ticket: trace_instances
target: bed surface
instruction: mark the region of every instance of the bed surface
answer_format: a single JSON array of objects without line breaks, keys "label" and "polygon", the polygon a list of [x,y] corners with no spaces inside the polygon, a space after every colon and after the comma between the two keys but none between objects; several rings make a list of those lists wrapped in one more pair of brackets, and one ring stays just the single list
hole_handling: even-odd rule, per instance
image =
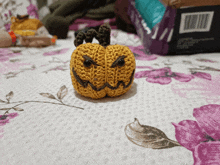
[{"label": "bed surface", "polygon": [[[73,32],[69,31],[69,38],[65,40],[58,40],[57,45],[44,48],[10,48],[0,49],[0,165],[29,165],[33,164],[48,165],[101,165],[105,164],[110,165],[191,165],[198,159],[190,149],[189,144],[196,145],[192,142],[181,147],[178,142],[186,144],[186,137],[193,139],[193,136],[184,136],[181,132],[190,132],[180,126],[182,120],[190,120],[197,121],[199,117],[195,118],[198,111],[205,108],[203,115],[208,116],[206,122],[211,122],[208,118],[215,119],[220,113],[211,113],[220,107],[220,53],[201,54],[186,56],[169,56],[147,55],[144,50],[138,37],[118,30],[112,30],[111,39],[111,44],[119,44],[129,46],[136,58],[136,72],[134,82],[130,90],[125,94],[116,98],[106,98],[99,100],[94,100],[82,97],[74,91],[70,76],[69,62],[71,55],[75,48],[73,42],[74,38]],[[219,141],[214,150],[220,153]],[[211,134],[218,130],[210,125]],[[150,137],[150,133],[155,136]],[[188,126],[189,130],[193,127]]]}]

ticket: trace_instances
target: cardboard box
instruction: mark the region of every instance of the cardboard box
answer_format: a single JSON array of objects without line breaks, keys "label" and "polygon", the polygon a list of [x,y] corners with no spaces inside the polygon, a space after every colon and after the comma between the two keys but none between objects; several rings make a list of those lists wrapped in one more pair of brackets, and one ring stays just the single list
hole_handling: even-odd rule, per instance
[{"label": "cardboard box", "polygon": [[197,7],[202,6],[213,6],[220,5],[220,0],[160,0],[161,2],[167,6],[171,6],[173,8],[190,7],[189,6]]},{"label": "cardboard box", "polygon": [[206,1],[198,0],[151,0],[154,1],[160,1],[165,8],[165,12],[161,21],[154,26],[153,28],[149,28],[146,22],[140,14],[135,5],[135,0],[129,0],[129,4],[128,13],[137,31],[137,32],[143,43],[143,45],[148,53],[153,54],[167,55],[186,54],[206,53],[211,52],[220,52],[220,0],[210,0]]}]

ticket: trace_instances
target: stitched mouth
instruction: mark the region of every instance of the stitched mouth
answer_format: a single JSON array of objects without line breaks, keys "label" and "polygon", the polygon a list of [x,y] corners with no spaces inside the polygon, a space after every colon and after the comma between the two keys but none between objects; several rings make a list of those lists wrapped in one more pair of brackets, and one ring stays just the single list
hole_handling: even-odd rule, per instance
[{"label": "stitched mouth", "polygon": [[122,84],[124,89],[128,88],[131,84],[133,80],[135,71],[135,68],[133,71],[131,77],[130,75],[130,80],[128,84],[127,85],[122,81],[118,81],[117,85],[115,87],[110,85],[110,84],[106,82],[103,86],[98,88],[91,83],[90,81],[86,80],[82,80],[77,74],[74,69],[73,67],[72,70],[73,74],[77,81],[78,82],[85,88],[89,85],[91,86],[93,90],[98,91],[99,91],[105,88],[106,87],[107,87],[113,90],[118,89],[121,84]]}]

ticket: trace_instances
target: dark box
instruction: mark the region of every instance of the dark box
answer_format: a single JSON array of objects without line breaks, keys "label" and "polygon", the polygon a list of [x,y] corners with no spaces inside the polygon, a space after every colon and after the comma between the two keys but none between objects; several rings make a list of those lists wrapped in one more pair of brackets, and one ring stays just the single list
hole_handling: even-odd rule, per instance
[{"label": "dark box", "polygon": [[146,51],[151,54],[169,55],[186,54],[206,53],[211,52],[220,52],[220,0],[210,0],[206,1],[198,0],[158,0],[164,5],[166,9],[164,14],[162,20],[158,23],[150,30],[142,17],[139,13],[135,6],[135,0],[129,0],[128,15],[130,16],[132,23],[133,23]]}]

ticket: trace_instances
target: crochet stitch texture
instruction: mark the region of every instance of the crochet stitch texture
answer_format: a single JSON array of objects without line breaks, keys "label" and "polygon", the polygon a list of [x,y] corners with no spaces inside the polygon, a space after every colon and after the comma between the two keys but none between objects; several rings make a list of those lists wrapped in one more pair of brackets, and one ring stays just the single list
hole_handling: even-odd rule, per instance
[{"label": "crochet stitch texture", "polygon": [[12,23],[10,29],[10,30],[15,32],[16,31],[20,32],[18,31],[22,30],[35,30],[35,31],[42,26],[43,26],[42,22],[37,19],[32,19],[28,18],[20,19],[13,16],[12,18],[11,16],[11,21]]},{"label": "crochet stitch texture", "polygon": [[[97,99],[102,98],[106,96],[114,97],[119,96],[127,92],[131,87],[133,82],[135,69],[135,58],[133,54],[130,49],[126,46],[120,45],[113,45],[103,46],[99,44],[93,43],[77,44],[76,42],[78,41],[82,43],[82,40],[76,37],[76,39],[74,42],[77,47],[72,54],[70,62],[70,72],[73,86],[78,93],[86,97],[91,97],[89,98]],[[78,34],[85,39],[82,34]],[[106,42],[102,42],[106,44]]]}]

